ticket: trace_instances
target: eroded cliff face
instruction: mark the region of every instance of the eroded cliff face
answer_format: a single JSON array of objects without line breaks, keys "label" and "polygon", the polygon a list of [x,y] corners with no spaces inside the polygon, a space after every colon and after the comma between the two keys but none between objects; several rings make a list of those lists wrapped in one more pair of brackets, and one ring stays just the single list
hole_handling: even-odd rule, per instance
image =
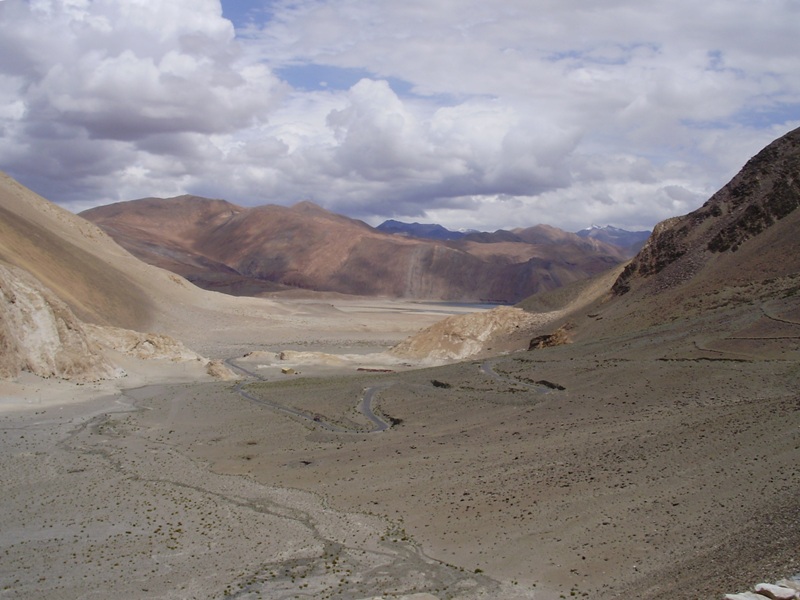
[{"label": "eroded cliff face", "polygon": [[626,294],[636,280],[647,279],[670,268],[670,285],[689,279],[706,263],[718,254],[737,252],[747,241],[760,235],[794,212],[800,205],[800,128],[792,131],[770,144],[749,161],[733,179],[697,210],[684,216],[670,219],[659,224],[641,251],[625,269],[613,286],[613,292],[618,295]]},{"label": "eroded cliff face", "polygon": [[9,379],[18,376],[21,371],[27,371],[42,377],[56,377],[81,381],[118,377],[122,373],[103,357],[100,349],[68,306],[37,280],[19,268],[0,264],[0,378]]},{"label": "eroded cliff face", "polygon": [[141,360],[155,360],[173,362],[195,362],[205,367],[207,373],[218,379],[231,379],[235,376],[224,365],[211,361],[192,351],[180,342],[169,336],[85,323],[78,319],[67,304],[37,279],[22,269],[0,262],[0,380],[16,379],[23,371],[45,378],[56,378],[82,382],[114,379],[125,376],[126,372],[114,363],[114,352]]}]

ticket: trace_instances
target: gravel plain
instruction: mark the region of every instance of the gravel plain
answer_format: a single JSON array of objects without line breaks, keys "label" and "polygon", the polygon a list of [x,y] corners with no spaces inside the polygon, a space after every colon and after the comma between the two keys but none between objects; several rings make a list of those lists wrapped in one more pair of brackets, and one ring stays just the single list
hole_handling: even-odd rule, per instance
[{"label": "gravel plain", "polygon": [[[143,365],[119,391],[105,384],[83,386],[30,379],[2,386],[4,409],[0,416],[2,507],[0,514],[0,598],[437,598],[711,598],[800,572],[800,411],[799,326],[776,309],[761,322],[731,313],[731,335],[706,334],[706,317],[609,339],[584,339],[565,346],[505,355],[492,360],[493,377],[478,359],[424,370],[384,364],[386,372],[355,370],[379,364],[377,352],[413,328],[386,331],[393,311],[348,312],[348,327],[333,326],[315,340],[313,318],[307,330],[264,331],[258,354],[244,357],[248,346],[216,323],[218,358],[233,357],[265,376],[245,382],[248,393],[349,426],[350,432],[339,434],[245,398],[235,384],[204,381],[184,365]],[[362,358],[295,365],[295,374],[280,374],[278,352],[284,347],[328,354],[361,352]],[[357,406],[369,386],[380,386],[373,400],[374,411],[394,424],[388,431],[373,433]]]}]

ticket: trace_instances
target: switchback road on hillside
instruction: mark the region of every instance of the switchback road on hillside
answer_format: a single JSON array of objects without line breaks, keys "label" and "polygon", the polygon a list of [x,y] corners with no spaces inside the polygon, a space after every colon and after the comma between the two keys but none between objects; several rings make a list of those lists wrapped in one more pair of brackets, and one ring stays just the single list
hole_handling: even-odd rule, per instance
[{"label": "switchback road on hillside", "polygon": [[563,387],[546,381],[540,381],[534,382],[516,378],[495,372],[495,366],[506,358],[502,357],[500,358],[488,359],[481,363],[479,368],[481,372],[497,381],[524,386],[540,394],[544,394],[557,390],[563,390]]}]

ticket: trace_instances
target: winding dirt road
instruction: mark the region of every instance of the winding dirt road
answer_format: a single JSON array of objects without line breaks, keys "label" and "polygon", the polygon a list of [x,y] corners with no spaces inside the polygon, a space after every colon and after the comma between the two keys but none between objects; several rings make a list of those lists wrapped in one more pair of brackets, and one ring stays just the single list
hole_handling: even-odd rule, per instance
[{"label": "winding dirt road", "polygon": [[503,360],[503,358],[495,358],[484,361],[479,368],[481,372],[499,382],[503,382],[526,387],[540,394],[546,394],[554,391],[553,384],[549,384],[538,382],[532,382],[498,373],[494,369],[497,364]]},{"label": "winding dirt road", "polygon": [[[295,417],[306,420],[326,430],[337,433],[354,434],[365,434],[363,430],[345,427],[327,421],[318,415],[299,410],[264,398],[257,397],[247,392],[244,388],[247,382],[243,381],[238,384],[235,391],[248,400]],[[369,421],[373,424],[373,428],[365,433],[378,433],[386,431],[392,427],[393,423],[376,414],[372,407],[377,393],[393,386],[393,381],[368,387],[364,389],[362,397],[358,405],[359,412]],[[524,386],[540,394],[548,393],[553,391],[552,386],[528,382],[496,372],[495,367],[502,359],[496,358],[482,362],[480,368],[482,373],[497,381]],[[248,378],[264,381],[263,377],[257,373],[237,364],[233,358],[229,358],[224,361],[229,367],[243,374]]]},{"label": "winding dirt road", "polygon": [[[311,422],[329,431],[340,433],[363,434],[362,430],[344,427],[325,421],[322,417],[296,409],[262,398],[251,395],[244,388],[247,382],[240,382],[235,389],[243,397],[253,402]],[[361,414],[375,426],[367,433],[383,432],[391,428],[392,423],[375,414],[372,408],[372,403],[377,392],[393,385],[392,383],[366,387],[358,408]],[[233,358],[224,360],[229,367],[250,377],[261,381],[265,380],[260,375],[235,363]]]}]

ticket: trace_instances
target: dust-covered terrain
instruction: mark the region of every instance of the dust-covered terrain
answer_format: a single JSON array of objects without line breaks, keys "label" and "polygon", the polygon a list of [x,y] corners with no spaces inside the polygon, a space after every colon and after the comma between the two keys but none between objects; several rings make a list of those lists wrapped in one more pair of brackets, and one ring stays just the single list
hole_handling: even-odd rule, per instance
[{"label": "dust-covered terrain", "polygon": [[[613,345],[597,340],[411,371],[377,365],[313,362],[302,365],[290,351],[296,374],[281,374],[279,352],[235,356],[233,363],[257,375],[236,383],[153,384],[85,403],[9,412],[2,415],[4,506],[1,538],[4,597],[66,598],[117,595],[146,598],[295,597],[366,598],[427,593],[436,598],[617,598],[709,598],[798,571],[798,464],[800,441],[798,324],[792,299],[764,304],[763,319],[753,320],[751,311],[727,310],[731,326],[761,340],[757,346],[737,344],[738,336],[703,335],[708,317],[620,336]],[[375,389],[371,410],[393,426],[380,433],[358,407],[369,388]],[[305,416],[287,413],[269,404],[290,408]]]}]

